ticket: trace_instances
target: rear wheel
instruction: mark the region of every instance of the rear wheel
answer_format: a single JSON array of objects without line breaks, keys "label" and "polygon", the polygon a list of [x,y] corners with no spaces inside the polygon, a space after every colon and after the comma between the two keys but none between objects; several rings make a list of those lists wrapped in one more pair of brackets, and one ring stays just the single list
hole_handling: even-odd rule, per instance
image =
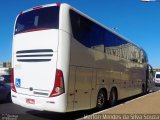
[{"label": "rear wheel", "polygon": [[110,93],[109,102],[110,106],[115,106],[117,103],[117,96],[118,98],[117,94],[117,90],[113,88]]},{"label": "rear wheel", "polygon": [[105,92],[103,91],[105,90],[100,90],[97,97],[97,104],[96,108],[99,109],[101,109],[105,107],[107,99],[107,96]]},{"label": "rear wheel", "polygon": [[146,87],[143,83],[142,88],[142,94],[146,94],[146,90],[147,92]]}]

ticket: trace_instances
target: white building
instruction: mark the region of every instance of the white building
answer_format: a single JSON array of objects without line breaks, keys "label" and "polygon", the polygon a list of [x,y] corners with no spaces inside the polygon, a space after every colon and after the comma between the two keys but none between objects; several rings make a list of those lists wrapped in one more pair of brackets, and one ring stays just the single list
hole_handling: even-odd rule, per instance
[{"label": "white building", "polygon": [[11,62],[0,62],[0,76],[3,75],[8,75],[9,73],[8,74],[9,69],[11,66]]},{"label": "white building", "polygon": [[8,75],[9,74],[8,71],[9,68],[3,68],[5,67],[1,68],[0,69],[0,76],[3,75]]}]

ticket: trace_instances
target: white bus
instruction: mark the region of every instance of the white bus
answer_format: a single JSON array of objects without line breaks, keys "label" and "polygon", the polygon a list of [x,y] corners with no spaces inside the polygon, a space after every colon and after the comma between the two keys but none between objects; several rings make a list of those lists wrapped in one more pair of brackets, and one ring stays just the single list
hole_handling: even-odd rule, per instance
[{"label": "white bus", "polygon": [[52,4],[35,7],[20,13],[16,19],[13,39],[12,76],[12,90],[11,94],[13,103],[32,109],[46,111],[65,112],[96,108],[102,109],[106,104],[114,105],[118,100],[144,92],[146,89],[146,81],[147,59],[146,53],[139,47],[118,34],[112,31],[106,27],[100,24],[86,15],[67,4]]}]

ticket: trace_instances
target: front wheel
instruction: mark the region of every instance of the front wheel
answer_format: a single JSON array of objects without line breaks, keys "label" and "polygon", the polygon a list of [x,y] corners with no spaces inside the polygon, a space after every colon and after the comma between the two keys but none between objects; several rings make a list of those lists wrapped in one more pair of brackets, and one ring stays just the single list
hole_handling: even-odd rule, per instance
[{"label": "front wheel", "polygon": [[97,97],[97,103],[96,107],[97,109],[101,109],[105,107],[107,99],[105,98],[107,97],[105,92],[102,90],[100,90]]},{"label": "front wheel", "polygon": [[142,88],[142,94],[146,94],[146,90],[147,92],[146,87],[143,83]]}]

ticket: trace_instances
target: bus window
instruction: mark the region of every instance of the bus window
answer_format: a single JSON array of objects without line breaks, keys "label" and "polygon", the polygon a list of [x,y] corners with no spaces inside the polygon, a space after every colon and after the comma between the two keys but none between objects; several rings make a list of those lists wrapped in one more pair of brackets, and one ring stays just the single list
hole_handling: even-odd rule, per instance
[{"label": "bus window", "polygon": [[87,47],[91,47],[90,36],[90,31],[91,33],[90,28],[90,21],[80,15],[75,12],[71,10],[70,12],[70,16],[71,20],[72,31],[74,38],[82,44]]},{"label": "bus window", "polygon": [[95,23],[75,12],[71,10],[70,13],[71,22],[72,32],[75,39],[85,46],[91,48],[91,47],[102,52],[104,52],[104,41],[103,43],[104,33],[103,35],[104,31],[103,28],[98,25]]},{"label": "bus window", "polygon": [[47,7],[43,9],[40,9],[34,10],[20,14],[20,16],[18,17],[15,29],[15,34],[18,34],[19,33],[32,31],[46,29],[58,29],[59,25],[59,7],[55,6],[53,7]]}]

